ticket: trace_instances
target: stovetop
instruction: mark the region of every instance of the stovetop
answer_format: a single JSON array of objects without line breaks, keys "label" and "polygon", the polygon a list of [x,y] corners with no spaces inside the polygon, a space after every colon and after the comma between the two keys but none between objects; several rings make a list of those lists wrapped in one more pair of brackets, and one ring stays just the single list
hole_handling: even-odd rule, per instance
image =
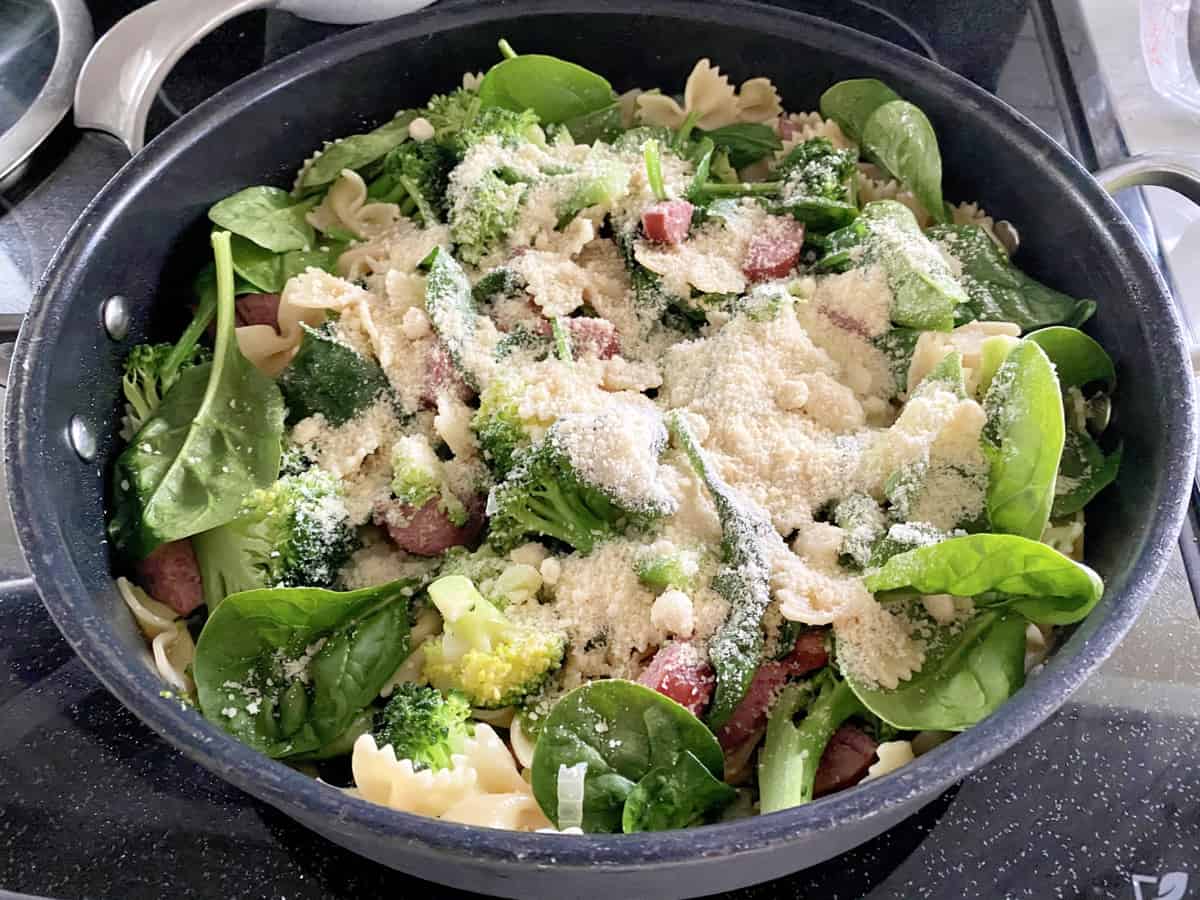
[{"label": "stovetop", "polygon": [[[730,894],[738,898],[823,898],[1108,897],[1166,900],[1200,897],[1200,619],[1182,560],[1177,554],[1141,620],[1116,653],[1062,710],[1015,748],[941,797],[915,817],[857,850],[783,880]],[[327,843],[272,809],[242,794],[173,751],[115,701],[65,645],[35,596],[0,598],[0,888],[50,898],[345,898],[416,892],[429,897],[458,896],[445,889],[409,878]],[[1016,105],[1089,166],[1111,162],[1122,152],[1121,137],[1105,94],[1079,0],[883,0],[794,0],[780,4],[828,16],[935,58]],[[224,26],[183,59],[167,82],[150,116],[151,135],[224,85],[267,62],[336,31],[277,12],[248,14]],[[0,197],[0,314],[22,312],[71,210],[38,208],[38,186],[75,176],[63,164],[79,134],[65,123],[36,157],[28,177]],[[98,35],[138,2],[90,2]],[[1156,235],[1139,196],[1121,202],[1153,247]],[[0,572],[16,556],[10,523],[0,516]],[[82,178],[74,209],[89,198]],[[1200,562],[1191,530],[1185,549]]]}]

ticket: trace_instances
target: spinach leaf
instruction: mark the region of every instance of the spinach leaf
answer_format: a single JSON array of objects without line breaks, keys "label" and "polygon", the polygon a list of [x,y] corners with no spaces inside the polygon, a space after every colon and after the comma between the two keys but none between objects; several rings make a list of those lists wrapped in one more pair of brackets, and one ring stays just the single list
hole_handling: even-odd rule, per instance
[{"label": "spinach leaf", "polygon": [[306,587],[262,589],[230,595],[211,613],[198,640],[194,668],[199,705],[204,715],[256,750],[275,757],[314,753],[340,739],[408,654],[408,600],[420,586],[419,582],[405,579],[348,593]]},{"label": "spinach leaf", "polygon": [[850,140],[860,144],[867,123],[873,113],[883,105],[901,99],[892,89],[882,82],[875,79],[852,79],[836,83],[822,94],[818,105],[822,116],[835,121]]},{"label": "spinach leaf", "polygon": [[1078,300],[1049,288],[1019,270],[981,227],[972,225],[941,225],[930,228],[927,233],[930,239],[936,241],[961,264],[960,280],[968,296],[956,324],[962,324],[974,320],[1008,321],[1019,325],[1023,331],[1059,324],[1079,326],[1094,314],[1096,304],[1089,300]]},{"label": "spinach leaf", "polygon": [[770,601],[768,549],[771,541],[779,541],[772,524],[759,507],[746,503],[724,480],[679,413],[667,415],[667,424],[674,439],[685,451],[692,467],[712,497],[722,529],[722,566],[712,581],[713,589],[730,603],[727,617],[709,641],[709,658],[718,679],[707,717],[708,724],[715,731],[725,724],[745,695],[763,658],[764,648],[762,621]]},{"label": "spinach leaf", "polygon": [[730,164],[736,169],[741,169],[758,161],[780,149],[782,144],[775,130],[767,125],[759,123],[739,123],[707,131],[697,129],[696,135],[710,139],[716,147],[724,149],[728,152]]},{"label": "spinach leaf", "polygon": [[409,125],[418,116],[416,111],[409,110],[401,112],[390,121],[370,132],[347,137],[329,144],[317,157],[302,170],[297,186],[297,194],[305,194],[330,184],[337,179],[343,169],[359,170],[380,159],[397,146],[409,139]]},{"label": "spinach leaf", "polygon": [[[557,822],[558,805],[557,792],[559,767],[587,762],[582,827],[586,832],[619,832],[624,825],[626,801],[633,797],[633,807],[629,812],[629,824],[640,828],[651,823],[694,817],[695,800],[687,795],[697,780],[682,758],[689,753],[715,779],[721,779],[724,757],[713,733],[685,708],[646,686],[618,679],[589,682],[563,696],[544,719],[537,741],[531,769],[531,787],[540,806],[551,820]],[[645,807],[650,799],[677,806],[651,811]],[[713,804],[729,795],[713,791],[710,784],[704,788]],[[636,790],[646,777],[650,778],[640,791]]]},{"label": "spinach leaf", "polygon": [[113,480],[115,514],[111,528],[118,549],[139,560],[163,543],[187,537],[232,521],[245,495],[274,481],[278,474],[283,432],[284,405],[278,387],[242,356],[235,339],[234,281],[228,233],[216,233],[212,238],[216,261],[217,291],[217,327],[213,361],[186,369],[116,462]]},{"label": "spinach leaf", "polygon": [[426,308],[434,330],[445,345],[448,353],[458,372],[472,389],[479,390],[479,378],[470,365],[472,346],[477,325],[477,315],[470,282],[461,266],[444,248],[436,247],[423,263],[428,269],[426,288]]},{"label": "spinach leaf", "polygon": [[1053,326],[1027,334],[1026,339],[1038,343],[1055,367],[1059,382],[1063,390],[1073,387],[1082,387],[1093,382],[1102,382],[1106,391],[1111,391],[1115,383],[1115,369],[1111,359],[1101,345],[1077,328],[1062,326]]},{"label": "spinach leaf", "polygon": [[274,253],[245,238],[234,235],[231,241],[233,267],[241,282],[252,286],[253,290],[266,293],[280,293],[288,279],[310,267],[316,267],[336,275],[336,261],[346,247],[346,243],[331,240],[312,250],[294,250],[283,253]]},{"label": "spinach leaf", "polygon": [[885,722],[902,730],[929,730],[960,731],[973,726],[1006,702],[1024,682],[1024,664],[1026,619],[1012,611],[981,610],[956,632],[933,625],[935,637],[927,643],[925,659],[921,669],[909,680],[890,690],[868,686],[847,673],[847,683],[865,707]]},{"label": "spinach leaf", "polygon": [[[967,299],[967,295],[955,279],[937,249],[923,234],[911,210],[897,201],[883,200],[865,204],[859,221],[866,227],[862,264],[880,264],[886,273],[893,295],[890,317],[894,324],[922,330],[948,331],[953,328],[956,308]],[[848,228],[855,229],[857,222]]]},{"label": "spinach leaf", "polygon": [[289,366],[280,374],[278,382],[288,409],[288,422],[293,423],[318,413],[322,414],[331,425],[340,425],[350,420],[372,403],[381,393],[390,392],[390,383],[378,364],[338,341],[326,330],[318,330],[302,324],[303,336],[299,347]]},{"label": "spinach leaf", "polygon": [[894,381],[894,392],[898,394],[907,390],[907,374],[909,370],[913,353],[922,332],[916,329],[901,327],[895,327],[871,341],[886,356]]},{"label": "spinach leaf", "polygon": [[280,253],[292,250],[309,250],[313,244],[315,233],[313,227],[306,221],[306,214],[318,203],[318,198],[297,201],[288,192],[276,187],[258,186],[247,188],[218,202],[209,209],[209,219],[219,227],[250,240],[268,250]]},{"label": "spinach leaf", "polygon": [[483,108],[500,107],[519,112],[531,108],[543,123],[564,123],[612,107],[615,97],[610,83],[601,76],[575,64],[548,55],[526,54],[501,61],[489,70],[480,85],[478,94]]},{"label": "spinach leaf", "polygon": [[866,576],[864,585],[873,592],[910,588],[924,594],[946,593],[966,597],[995,594],[1006,605],[1041,624],[1067,624],[1083,619],[1103,594],[1103,583],[1095,572],[1042,543],[1015,535],[995,534],[975,534],[945,540],[891,557],[882,567]]},{"label": "spinach leaf", "polygon": [[936,135],[924,113],[917,106],[902,100],[894,100],[877,108],[868,119],[863,129],[861,142],[864,153],[877,162],[910,190],[935,222],[947,222],[947,216],[941,188],[942,166]]},{"label": "spinach leaf", "polygon": [[692,752],[686,750],[670,765],[651,769],[635,786],[625,800],[622,816],[622,830],[626,833],[666,830],[684,828],[702,821],[708,813],[726,807],[736,796],[735,789],[715,776]]},{"label": "spinach leaf", "polygon": [[592,144],[598,141],[610,141],[620,134],[622,130],[621,112],[619,103],[614,100],[608,106],[570,118],[562,123],[576,143],[585,144]]},{"label": "spinach leaf", "polygon": [[1108,456],[1087,433],[1071,429],[1067,431],[1056,483],[1056,489],[1051,512],[1052,518],[1059,519],[1072,515],[1082,509],[1102,490],[1114,481],[1119,470],[1123,451],[1120,445]]},{"label": "spinach leaf", "polygon": [[1049,519],[1055,491],[1055,482],[1065,438],[1064,412],[1058,381],[1049,359],[1037,343],[1025,340],[1009,353],[990,384],[983,403],[987,418],[982,437],[982,449],[989,462],[989,477],[986,495],[987,510],[992,530],[1039,540]]}]

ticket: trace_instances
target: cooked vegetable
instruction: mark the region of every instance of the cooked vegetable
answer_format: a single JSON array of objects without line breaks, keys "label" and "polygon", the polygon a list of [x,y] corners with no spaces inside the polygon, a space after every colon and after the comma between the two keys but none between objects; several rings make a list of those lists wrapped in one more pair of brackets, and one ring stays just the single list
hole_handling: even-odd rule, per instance
[{"label": "cooked vegetable", "polygon": [[409,126],[418,113],[412,110],[399,112],[397,116],[370,132],[346,137],[329,145],[301,171],[297,184],[297,194],[303,194],[324,187],[335,181],[344,169],[361,170],[382,158],[391,150],[409,139]]},{"label": "cooked vegetable", "polygon": [[764,814],[812,802],[815,777],[825,748],[838,727],[849,718],[866,711],[846,681],[828,668],[807,681],[790,684],[781,691],[770,713],[765,740],[758,763],[760,810]]},{"label": "cooked vegetable", "polygon": [[544,632],[514,623],[479,593],[469,579],[459,575],[449,575],[440,578],[429,586],[430,599],[443,618],[444,633],[422,645],[425,655],[422,676],[441,691],[460,691],[474,707],[497,708],[511,705],[536,692],[552,672],[561,665],[566,643],[563,635],[555,632]]},{"label": "cooked vegetable", "polygon": [[1024,682],[1024,667],[1026,619],[1014,610],[984,610],[977,612],[957,630],[940,627],[925,629],[934,636],[926,642],[925,660],[920,670],[892,691],[862,684],[848,673],[846,682],[863,705],[885,722],[903,730],[961,731],[977,723],[1000,707]]},{"label": "cooked vegetable", "polygon": [[304,587],[254,590],[228,596],[209,617],[197,643],[194,673],[201,712],[240,740],[269,756],[282,757],[311,753],[339,739],[361,711],[377,697],[380,689],[408,654],[408,601],[420,584],[407,579],[347,593]]},{"label": "cooked vegetable", "polygon": [[277,253],[299,250],[306,251],[312,248],[315,237],[313,228],[306,220],[306,215],[318,202],[316,197],[298,201],[285,190],[267,186],[258,186],[245,189],[220,201],[209,210],[209,219],[219,227],[254,242],[261,247]]},{"label": "cooked vegetable", "polygon": [[269,587],[330,587],[359,542],[344,503],[341,485],[331,474],[312,467],[301,474],[284,476],[268,488],[253,491],[243,502],[233,521],[195,536],[192,543],[201,569],[205,600],[211,612],[229,594]]},{"label": "cooked vegetable", "polygon": [[666,418],[672,437],[683,447],[694,470],[711,495],[721,522],[723,565],[713,580],[713,589],[729,602],[729,615],[709,641],[709,656],[717,676],[717,687],[706,719],[710,727],[717,730],[727,721],[743,698],[763,658],[764,648],[762,620],[770,602],[768,540],[775,537],[774,528],[757,507],[748,505],[724,482],[681,415],[673,413]]},{"label": "cooked vegetable", "polygon": [[406,505],[419,509],[436,498],[452,524],[459,527],[466,523],[468,514],[461,500],[454,494],[448,482],[444,464],[437,456],[426,437],[418,434],[403,436],[394,443],[391,458],[393,473],[391,485],[393,494]]},{"label": "cooked vegetable", "polygon": [[377,714],[371,732],[380,748],[391,745],[397,759],[411,759],[415,769],[444,769],[452,767],[452,754],[462,753],[466,739],[471,735],[470,706],[462,695],[454,693],[444,695],[434,688],[405,681],[395,687],[384,709]]},{"label": "cooked vegetable", "polygon": [[1083,619],[1099,600],[1103,592],[1103,583],[1095,572],[1042,543],[1015,535],[976,534],[962,537],[954,537],[893,556],[880,568],[865,577],[866,588],[875,592],[911,588],[923,594],[948,594],[961,597],[987,597],[980,602],[1008,607],[1041,624],[1069,624]]},{"label": "cooked vegetable", "polygon": [[742,169],[772,154],[781,148],[782,144],[774,129],[768,125],[760,123],[738,123],[706,131],[698,130],[694,133],[698,139],[711,141],[715,147],[724,150],[728,155],[729,164],[736,169]]},{"label": "cooked vegetable", "polygon": [[586,762],[582,825],[586,832],[614,832],[686,827],[729,804],[735,791],[721,782],[723,759],[720,747],[708,728],[680,705],[645,686],[617,679],[586,683],[559,700],[541,726],[533,759],[531,782],[536,799],[551,821],[559,822],[558,781],[560,768]]},{"label": "cooked vegetable", "polygon": [[512,57],[496,64],[489,70],[479,88],[479,98],[484,107],[500,107],[516,111],[533,110],[542,121],[549,123],[564,123],[611,107],[614,100],[613,89],[606,79],[580,66],[551,56],[530,54]]},{"label": "cooked vegetable", "polygon": [[475,390],[479,387],[479,379],[473,365],[473,344],[477,323],[475,306],[470,283],[463,269],[444,248],[436,248],[426,261],[428,272],[426,286],[426,309],[433,327],[445,346],[456,369],[466,383]]},{"label": "cooked vegetable", "polygon": [[218,285],[216,344],[212,361],[185,369],[137,434],[138,440],[118,456],[113,479],[114,515],[109,531],[120,552],[139,560],[161,543],[191,536],[219,526],[234,518],[246,492],[272,484],[278,474],[284,410],[278,387],[243,358],[234,338],[233,274],[227,233],[213,235]]},{"label": "cooked vegetable", "polygon": [[972,225],[942,225],[930,229],[927,233],[930,239],[938,243],[962,265],[960,280],[968,298],[959,309],[957,324],[973,320],[1009,321],[1018,324],[1024,331],[1057,324],[1077,326],[1089,319],[1097,307],[1092,300],[1078,300],[1049,288],[1014,267],[1005,253],[982,228]]},{"label": "cooked vegetable", "polygon": [[1007,356],[992,380],[984,400],[987,416],[982,445],[990,466],[987,493],[987,510],[992,530],[1038,540],[1048,522],[1055,491],[1055,483],[1065,438],[1063,410],[1058,381],[1051,363],[1039,346],[1031,341],[1024,341]]},{"label": "cooked vegetable", "polygon": [[292,423],[316,414],[322,414],[328,423],[336,426],[351,420],[383,395],[391,395],[390,383],[379,365],[338,340],[330,325],[315,329],[301,323],[303,334],[299,348],[288,367],[280,374],[278,382],[288,409],[288,422]]},{"label": "cooked vegetable", "polygon": [[211,361],[211,352],[192,341],[190,349],[182,350],[178,344],[142,344],[134,347],[125,360],[122,387],[126,402],[126,412],[122,436],[127,440],[131,439],[148,419],[157,411],[162,399],[178,379],[180,373],[195,365]]}]

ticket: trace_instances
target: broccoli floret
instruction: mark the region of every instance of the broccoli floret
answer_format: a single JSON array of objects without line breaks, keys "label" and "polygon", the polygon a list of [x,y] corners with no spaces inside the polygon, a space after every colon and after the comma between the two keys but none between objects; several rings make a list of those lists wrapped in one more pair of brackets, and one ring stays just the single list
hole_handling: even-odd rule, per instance
[{"label": "broccoli floret", "polygon": [[489,500],[490,518],[489,542],[504,552],[529,539],[544,536],[554,538],[587,555],[602,538],[617,534],[629,527],[645,527],[662,512],[652,508],[637,510],[625,508],[598,486],[588,482],[576,469],[557,436],[557,426],[552,426],[542,441],[520,455],[508,477],[494,488]]},{"label": "broccoli floret", "polygon": [[428,587],[428,594],[443,618],[444,633],[423,644],[425,657],[423,678],[442,691],[461,691],[473,707],[495,708],[514,704],[538,690],[553,671],[561,665],[566,645],[566,637],[562,633],[540,631],[511,622],[498,608],[483,597],[469,579],[457,574],[437,579]]},{"label": "broccoli floret", "polygon": [[402,212],[410,213],[414,208],[426,227],[444,220],[446,212],[445,197],[449,173],[454,164],[454,156],[444,147],[433,140],[421,142],[411,141],[402,144],[388,154],[384,161],[382,177],[398,185],[406,197],[401,206]]},{"label": "broccoli floret", "polygon": [[527,564],[516,563],[495,553],[494,549],[485,544],[473,553],[461,547],[451,548],[444,556],[439,576],[458,575],[468,578],[488,601],[502,609],[512,603],[524,602],[533,599],[541,588],[542,580],[538,570]]},{"label": "broccoli floret", "polygon": [[470,127],[479,114],[481,104],[478,96],[474,92],[461,88],[450,93],[432,96],[420,115],[434,127],[434,141],[460,154],[462,133]]},{"label": "broccoli floret", "polygon": [[514,147],[529,143],[545,146],[546,142],[545,135],[539,125],[539,118],[533,110],[517,112],[500,107],[488,107],[480,112],[467,127],[460,132],[458,142],[461,152],[490,137],[495,137],[503,145]]},{"label": "broccoli floret", "polygon": [[128,441],[156,411],[162,399],[186,368],[211,360],[211,350],[197,345],[178,351],[175,344],[137,344],[125,359],[122,387],[127,402],[121,436]]},{"label": "broccoli floret", "polygon": [[300,474],[284,476],[268,488],[256,490],[247,497],[234,521],[195,536],[192,540],[201,571],[205,598],[210,610],[231,593],[268,587],[329,587],[359,543],[344,502],[339,481],[326,471],[314,467]]},{"label": "broccoli floret", "polygon": [[556,227],[561,230],[584,209],[601,204],[609,204],[627,192],[630,178],[630,174],[627,167],[615,161],[607,160],[598,160],[587,168],[585,172],[579,175],[573,189],[559,208],[559,216]]},{"label": "broccoli floret", "polygon": [[451,755],[462,752],[466,739],[471,735],[470,706],[464,695],[452,692],[445,696],[434,688],[405,681],[396,687],[386,705],[377,715],[372,732],[378,746],[391,745],[397,759],[409,759],[415,769],[444,769],[452,766]]},{"label": "broccoli floret", "polygon": [[473,296],[477,305],[482,305],[493,302],[498,299],[513,297],[524,291],[526,286],[525,279],[511,267],[501,266],[491,270],[477,281],[472,290]]},{"label": "broccoli floret", "polygon": [[656,589],[672,588],[687,592],[694,588],[699,567],[699,556],[695,551],[677,550],[667,553],[646,555],[638,560],[635,566],[637,576],[643,584]]},{"label": "broccoli floret", "polygon": [[496,172],[488,171],[467,187],[465,197],[451,206],[449,214],[451,237],[457,246],[458,254],[467,262],[477,264],[489,252],[503,241],[516,225],[527,188],[526,184],[520,181],[507,181]]},{"label": "broccoli floret", "polygon": [[532,331],[519,325],[513,328],[497,341],[494,352],[497,359],[506,359],[518,355],[522,361],[531,362],[543,360],[555,351],[555,342],[553,336]]},{"label": "broccoli floret", "polygon": [[487,384],[480,396],[480,405],[472,420],[472,428],[485,460],[499,480],[505,478],[512,469],[520,452],[528,448],[531,442],[529,424],[520,417],[520,402],[525,386],[521,379],[510,372],[502,371]]},{"label": "broccoli floret", "polygon": [[414,508],[421,508],[435,498],[439,498],[441,508],[454,526],[461,527],[468,520],[468,513],[464,505],[448,486],[444,462],[439,459],[426,437],[422,435],[409,435],[399,438],[393,446],[392,455],[393,478],[391,485],[393,494],[404,503]]}]

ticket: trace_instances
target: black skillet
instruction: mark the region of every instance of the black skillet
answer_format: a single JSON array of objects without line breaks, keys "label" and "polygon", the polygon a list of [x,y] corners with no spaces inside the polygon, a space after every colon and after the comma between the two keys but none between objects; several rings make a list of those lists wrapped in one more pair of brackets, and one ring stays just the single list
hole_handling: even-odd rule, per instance
[{"label": "black skillet", "polygon": [[[43,601],[71,645],[122,702],[187,756],[334,841],[393,867],[457,887],[510,896],[666,897],[705,894],[765,880],[835,856],[894,825],[1029,733],[1063,703],[1127,633],[1167,562],[1184,514],[1195,463],[1193,389],[1189,357],[1167,288],[1132,229],[1100,184],[1032,123],[971,83],[911,53],[822,20],[753,5],[621,0],[587,9],[559,0],[439,8],[352,32],[307,49],[236,84],[184,117],[125,165],[84,213],[50,265],[21,334],[11,373],[5,420],[10,497],[20,541]],[[889,776],[791,811],[686,831],[630,836],[546,836],[477,829],[399,813],[355,799],[253,752],[175,701],[163,699],[138,630],[117,596],[104,526],[105,474],[116,450],[120,364],[131,343],[181,327],[189,279],[204,260],[205,210],[216,200],[254,182],[287,185],[301,160],[324,140],[359,131],[458,83],[463,71],[487,68],[503,35],[526,52],[550,52],[607,74],[618,88],[681,85],[696,58],[709,55],[736,81],[761,74],[773,78],[790,110],[813,109],[823,88],[840,79],[874,75],[925,110],[939,134],[949,199],[973,199],[1021,229],[1020,266],[1059,289],[1098,300],[1100,310],[1088,328],[1113,356],[1119,375],[1113,426],[1126,445],[1121,478],[1089,512],[1087,557],[1108,585],[1102,602],[1037,675],[996,715]],[[1161,175],[1144,161],[1115,174],[1113,183],[1143,183]],[[112,164],[112,146],[92,136],[97,168]],[[1184,170],[1175,183],[1195,194],[1195,179]]]}]

